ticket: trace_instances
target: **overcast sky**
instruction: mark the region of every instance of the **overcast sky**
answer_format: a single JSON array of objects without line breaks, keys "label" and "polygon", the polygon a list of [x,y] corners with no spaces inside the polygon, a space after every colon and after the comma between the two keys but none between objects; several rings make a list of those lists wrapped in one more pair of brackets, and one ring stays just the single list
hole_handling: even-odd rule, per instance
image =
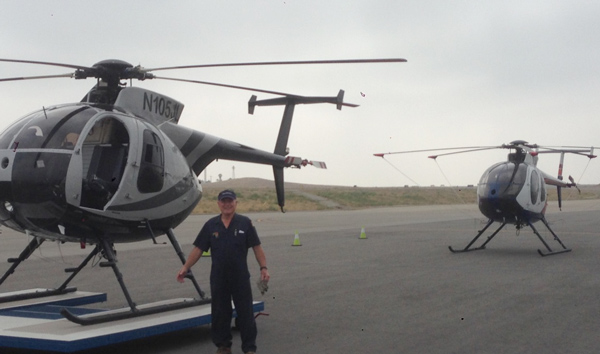
[{"label": "overcast sky", "polygon": [[[373,153],[457,146],[498,145],[520,139],[543,145],[600,146],[600,35],[600,2],[592,1],[367,1],[258,0],[238,1],[23,1],[3,0],[0,25],[0,58],[46,61],[88,66],[105,59],[118,59],[149,68],[180,65],[258,61],[372,58],[406,58],[408,63],[200,69],[159,72],[164,76],[213,81],[304,95],[335,96],[340,88],[346,90],[346,100],[361,107],[338,110],[331,104],[296,106],[289,146],[291,155],[326,162],[329,169],[286,170],[286,180],[301,183],[368,186],[437,185],[475,185],[487,166],[505,159],[508,151],[501,150],[439,158],[436,164],[424,154],[388,156],[384,161]],[[272,152],[284,107],[257,107],[254,115],[247,115],[247,102],[252,93],[216,87],[153,80],[134,84],[175,98],[186,104],[180,125]],[[0,129],[28,112],[55,104],[79,101],[95,80],[55,79],[1,83],[0,94],[3,109]],[[231,178],[235,167],[235,177],[272,178],[271,167],[224,161],[209,164],[207,175],[211,180]],[[579,183],[600,184],[600,161],[568,155],[565,165],[565,175],[571,174]],[[70,73],[69,68],[0,63],[0,77],[6,77]],[[558,156],[541,156],[539,166],[548,173],[557,174]],[[259,99],[273,96],[258,94]]]}]

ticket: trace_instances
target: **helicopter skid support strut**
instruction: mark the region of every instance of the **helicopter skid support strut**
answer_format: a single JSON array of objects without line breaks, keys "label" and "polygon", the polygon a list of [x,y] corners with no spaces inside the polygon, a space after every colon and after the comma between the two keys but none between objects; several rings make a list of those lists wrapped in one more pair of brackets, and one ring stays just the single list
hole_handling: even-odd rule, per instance
[{"label": "helicopter skid support strut", "polygon": [[45,240],[41,238],[34,237],[25,248],[17,258],[8,258],[8,262],[13,264],[11,266],[0,279],[0,285],[12,274],[13,274],[16,268],[24,261],[29,258],[29,257],[34,251],[40,247],[40,246]]},{"label": "helicopter skid support strut", "polygon": [[533,225],[532,223],[528,222],[529,225],[533,231],[540,240],[544,245],[548,251],[548,253],[545,253],[538,249],[538,253],[542,256],[546,256],[569,252],[572,250],[566,247],[559,238],[550,227],[548,223],[545,218],[540,219],[553,236],[556,241],[560,244],[563,249],[562,250],[554,251],[552,250]]},{"label": "helicopter skid support strut", "polygon": [[485,247],[498,233],[506,224],[504,221],[499,228],[491,235],[487,239],[481,246],[474,248],[470,248],[477,240],[491,225],[494,221],[490,219],[483,229],[481,229],[478,233],[464,249],[460,250],[456,250],[449,246],[449,250],[453,253],[459,253],[480,250],[485,249]]},{"label": "helicopter skid support strut", "polygon": [[[38,298],[75,292],[77,289],[73,287],[67,287],[68,284],[83,267],[86,264],[82,264],[80,267],[72,269],[66,269],[65,272],[73,272],[73,274],[64,281],[62,285],[57,288],[41,290],[42,289],[34,289],[33,291],[23,292],[6,296],[0,296],[0,303],[5,303],[30,299]],[[42,238],[34,237],[20,254],[18,258],[9,258],[8,262],[13,264],[11,266],[0,279],[0,285],[12,274],[13,274],[19,265],[30,257],[33,252],[41,246],[45,240]],[[91,257],[88,257],[87,261],[83,261],[87,263]]]},{"label": "helicopter skid support strut", "polygon": [[[558,254],[572,251],[564,245],[560,239],[554,232],[550,227],[548,223],[545,218],[540,219],[546,227],[553,236],[555,240],[559,243],[563,250],[553,251],[534,226],[530,221],[527,221],[527,225],[530,226],[535,235],[536,235],[543,244],[547,250],[546,253],[539,249],[538,248],[538,252],[541,256],[545,256]],[[460,250],[456,250],[449,246],[449,250],[453,253],[459,253],[480,250],[485,249],[485,247],[498,233],[506,224],[504,221],[497,230],[491,235],[487,239],[480,247],[470,248],[477,240],[489,227],[494,221],[490,219],[483,229],[478,232],[478,233],[465,248]]]},{"label": "helicopter skid support strut", "polygon": [[[178,302],[164,305],[140,308],[134,303],[124,282],[123,277],[118,267],[116,258],[112,249],[112,245],[103,237],[88,258],[101,251],[108,261],[100,263],[100,267],[108,267],[112,268],[129,306],[129,311],[115,312],[86,317],[82,317],[72,314],[68,309],[63,308],[60,312],[66,319],[77,324],[84,325],[91,325],[132,318],[171,311],[196,306],[208,304],[211,302],[211,298],[205,298],[205,294],[200,288],[196,280],[191,272],[188,273],[187,278],[191,279],[200,296],[200,299],[188,299]],[[175,238],[172,230],[167,230],[167,234],[182,263],[186,263],[182,252],[179,244]]]}]

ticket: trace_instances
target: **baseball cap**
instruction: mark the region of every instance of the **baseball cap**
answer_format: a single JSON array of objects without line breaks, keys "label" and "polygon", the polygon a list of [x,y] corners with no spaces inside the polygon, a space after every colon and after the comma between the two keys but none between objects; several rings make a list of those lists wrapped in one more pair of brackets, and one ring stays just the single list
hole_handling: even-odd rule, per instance
[{"label": "baseball cap", "polygon": [[218,195],[218,200],[220,201],[224,199],[229,198],[233,200],[236,200],[236,194],[231,190],[222,190]]}]

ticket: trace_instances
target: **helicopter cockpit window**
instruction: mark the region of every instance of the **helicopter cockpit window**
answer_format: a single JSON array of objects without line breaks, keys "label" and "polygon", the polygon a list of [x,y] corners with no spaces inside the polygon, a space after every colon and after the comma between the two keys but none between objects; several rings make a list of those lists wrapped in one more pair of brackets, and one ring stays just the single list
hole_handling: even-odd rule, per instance
[{"label": "helicopter cockpit window", "polygon": [[14,123],[5,130],[0,137],[0,149],[14,149],[15,147],[13,141],[15,137],[23,127],[35,114],[32,114],[21,119]]},{"label": "helicopter cockpit window", "polygon": [[527,175],[527,165],[521,163],[517,164],[512,163],[501,163],[491,168],[486,175],[482,176],[480,183],[481,188],[479,188],[480,196],[496,195],[498,197],[510,197],[518,195],[525,183]]},{"label": "helicopter cockpit window", "polygon": [[138,189],[141,193],[145,193],[158,192],[162,189],[164,180],[164,157],[162,144],[159,137],[153,132],[149,130],[145,130],[143,134],[143,144],[142,159],[137,183]]},{"label": "helicopter cockpit window", "polygon": [[[43,110],[32,115],[27,119],[24,120],[20,130],[14,139],[11,149],[21,149],[25,148],[32,149],[65,149],[72,150],[78,139],[83,128],[90,118],[98,112],[87,106],[79,106],[77,107],[70,106],[60,108]],[[9,135],[13,127],[3,135]],[[4,145],[4,140],[0,144]]]}]

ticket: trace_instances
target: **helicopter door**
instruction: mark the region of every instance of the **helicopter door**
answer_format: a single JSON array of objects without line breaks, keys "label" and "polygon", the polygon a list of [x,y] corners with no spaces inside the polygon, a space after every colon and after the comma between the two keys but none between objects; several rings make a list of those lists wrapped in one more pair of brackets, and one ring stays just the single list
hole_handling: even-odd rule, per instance
[{"label": "helicopter door", "polygon": [[83,163],[83,177],[81,206],[102,210],[115,194],[121,182],[126,164],[129,150],[129,135],[123,123],[114,118],[105,118],[97,121],[85,140],[82,147]]}]

